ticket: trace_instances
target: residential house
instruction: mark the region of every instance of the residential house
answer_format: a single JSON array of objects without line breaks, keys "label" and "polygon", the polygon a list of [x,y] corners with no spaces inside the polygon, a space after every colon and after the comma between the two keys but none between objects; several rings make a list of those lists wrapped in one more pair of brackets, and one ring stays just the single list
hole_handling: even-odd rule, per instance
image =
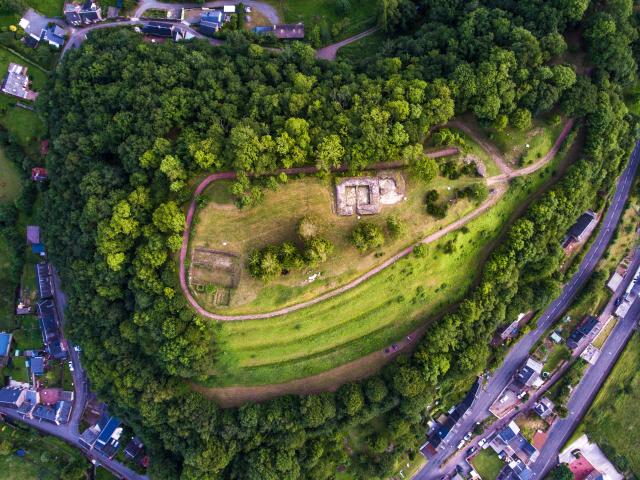
[{"label": "residential house", "polygon": [[127,445],[124,452],[126,457],[132,460],[136,461],[140,459],[143,455],[144,451],[144,445],[142,441],[137,437],[133,437]]},{"label": "residential house", "polygon": [[101,452],[110,458],[113,458],[119,449],[119,439],[122,433],[122,429],[120,426],[120,420],[115,417],[111,417],[98,436],[94,444],[94,448]]},{"label": "residential house", "polygon": [[589,210],[581,215],[577,220],[570,228],[563,242],[562,246],[566,251],[571,248],[572,245],[582,242],[587,239],[594,229],[597,223],[597,216],[593,211]]},{"label": "residential house", "polygon": [[45,361],[44,357],[40,356],[33,356],[29,361],[29,367],[31,370],[32,374],[36,376],[40,376],[44,375],[45,371]]},{"label": "residential house", "polygon": [[39,395],[38,391],[31,389],[27,389],[25,395],[24,401],[18,409],[18,413],[22,414],[23,416],[32,417],[32,412],[35,407],[39,402]]},{"label": "residential house", "polygon": [[52,297],[53,293],[53,289],[52,274],[50,264],[44,262],[36,265],[36,280],[38,284],[38,287],[40,299],[47,299]]},{"label": "residential house", "polygon": [[546,397],[543,397],[542,399],[534,404],[534,411],[544,420],[546,420],[553,415],[554,408],[555,406],[553,402]]},{"label": "residential house", "polygon": [[46,421],[60,425],[68,422],[70,418],[72,407],[72,403],[70,402],[59,400],[54,406],[50,406],[39,404],[32,410],[31,414],[33,418]]},{"label": "residential house", "polygon": [[170,25],[157,22],[148,22],[143,26],[141,30],[143,34],[150,36],[159,37],[165,38],[172,37],[172,26]]},{"label": "residential house", "polygon": [[586,434],[584,434],[568,445],[559,455],[559,459],[560,463],[567,464],[572,472],[575,480],[623,480],[624,476],[617,471],[615,466],[610,461],[597,444],[590,442]]},{"label": "residential house", "polygon": [[200,18],[199,24],[198,24],[200,32],[205,35],[211,36],[220,30],[223,25],[225,20],[223,12],[219,10],[211,10],[203,13]]},{"label": "residential house", "polygon": [[504,456],[514,461],[519,461],[528,466],[535,462],[539,455],[537,450],[522,434],[517,424],[512,420],[506,427],[499,431],[491,441],[489,445],[498,455]]},{"label": "residential house", "polygon": [[304,25],[303,23],[298,23],[296,24],[284,24],[268,26],[260,26],[254,27],[254,32],[258,34],[271,34],[280,39],[303,39],[305,34]]},{"label": "residential house", "polygon": [[45,246],[41,243],[40,232],[40,226],[30,225],[27,228],[27,244],[31,246],[32,253],[40,255],[44,255],[45,251]]},{"label": "residential house", "polygon": [[443,441],[449,436],[453,429],[453,428],[472,406],[480,388],[480,380],[477,380],[471,388],[465,397],[460,403],[449,410],[446,420],[440,423],[440,425],[433,433],[429,439],[428,444],[432,449],[437,449]]},{"label": "residential house", "polygon": [[37,182],[42,182],[47,180],[48,178],[48,173],[46,169],[47,168],[39,167],[34,167],[36,168],[32,168],[31,176],[31,180]]},{"label": "residential house", "polygon": [[49,45],[55,48],[59,49],[64,45],[66,33],[64,29],[55,24],[50,24],[47,28],[42,31],[42,35],[41,39],[48,42]]},{"label": "residential house", "polygon": [[43,301],[38,302],[37,307],[41,332],[46,351],[50,357],[61,360],[67,358],[67,353],[62,343],[57,320],[55,308],[52,300],[48,299]]},{"label": "residential house", "polygon": [[542,364],[532,358],[528,358],[516,375],[515,380],[518,384],[525,388],[530,387],[535,388],[539,388],[544,382],[541,376],[543,368]]},{"label": "residential house", "polygon": [[0,367],[5,366],[8,362],[10,356],[13,340],[13,334],[5,332],[0,332]]},{"label": "residential house", "polygon": [[22,405],[25,400],[26,394],[26,389],[21,388],[17,387],[6,387],[1,389],[0,390],[0,407],[14,408],[18,408]]},{"label": "residential house", "polygon": [[30,89],[30,81],[28,75],[28,68],[19,64],[9,63],[7,74],[5,76],[0,89],[3,93],[27,100],[36,100],[38,93]]},{"label": "residential house", "polygon": [[99,22],[103,20],[101,13],[101,8],[91,0],[87,0],[82,3],[68,3],[64,5],[64,15],[67,22],[71,25],[78,27],[78,26],[87,25]]},{"label": "residential house", "polygon": [[614,272],[611,276],[607,284],[607,286],[612,292],[616,292],[616,291],[622,282],[624,277],[624,276],[617,271],[614,271]]},{"label": "residential house", "polygon": [[506,465],[505,465],[498,475],[496,480],[529,480],[533,478],[533,473],[531,469],[521,461],[517,460],[513,460]]},{"label": "residential house", "polygon": [[223,12],[226,14],[232,14],[236,13],[236,6],[234,5],[224,5],[223,8]]},{"label": "residential house", "polygon": [[599,321],[596,317],[592,316],[588,316],[569,337],[567,341],[567,346],[573,350],[577,349],[585,340],[589,338],[591,334],[596,332],[596,327],[600,326],[599,325]]}]

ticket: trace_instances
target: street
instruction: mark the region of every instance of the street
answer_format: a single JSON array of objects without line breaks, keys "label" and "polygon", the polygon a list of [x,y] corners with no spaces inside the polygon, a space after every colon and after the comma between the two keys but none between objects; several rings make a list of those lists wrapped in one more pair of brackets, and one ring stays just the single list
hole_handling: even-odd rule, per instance
[{"label": "street", "polygon": [[[549,305],[540,317],[536,326],[511,348],[500,367],[495,371],[477,397],[474,404],[453,431],[450,439],[440,448],[438,452],[413,478],[420,480],[438,479],[448,473],[463,456],[463,452],[457,452],[456,447],[466,433],[472,431],[476,423],[482,421],[490,415],[489,408],[510,381],[517,370],[527,358],[531,348],[552,324],[556,322],[570,305],[577,292],[582,288],[592,273],[611,240],[629,194],[640,159],[640,143],[639,141],[633,151],[628,165],[620,176],[609,207],[602,221],[597,236],[583,260],[578,270],[563,289],[562,294]],[[451,456],[451,461],[446,465],[440,465]]]}]

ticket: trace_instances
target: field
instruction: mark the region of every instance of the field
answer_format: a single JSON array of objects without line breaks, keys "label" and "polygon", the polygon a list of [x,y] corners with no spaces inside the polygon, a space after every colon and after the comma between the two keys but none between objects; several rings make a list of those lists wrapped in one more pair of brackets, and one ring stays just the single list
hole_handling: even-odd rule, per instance
[{"label": "field", "polygon": [[[314,25],[321,24],[321,30],[328,30],[328,36],[333,36],[333,41],[341,40],[363,31],[375,24],[377,12],[369,0],[351,0],[349,10],[342,13],[336,6],[337,2],[333,0],[267,0],[267,2],[277,8],[281,18],[287,23],[304,22],[307,35]],[[341,26],[337,35],[331,35],[331,29]],[[332,41],[323,41],[324,45]]]},{"label": "field", "polygon": [[638,368],[640,361],[640,338],[637,333],[632,338],[600,391],[574,436],[575,437],[586,432],[591,441],[596,442],[620,470],[626,473],[630,472],[637,477],[640,473],[640,453],[638,449],[638,436],[640,432],[640,417],[636,414],[638,399],[640,395],[640,372]]},{"label": "field", "polygon": [[[507,161],[513,166],[525,166],[535,162],[546,154],[549,150],[562,129],[562,122],[555,123],[548,119],[539,120],[535,119],[531,130],[523,131],[508,127],[503,131],[499,132],[491,128],[484,129],[484,134],[496,145]],[[476,126],[477,130],[482,127]]]},{"label": "field", "polygon": [[593,341],[592,343],[596,348],[601,349],[607,339],[613,330],[613,329],[617,323],[617,318],[613,317],[607,322],[606,325]]},{"label": "field", "polygon": [[563,360],[571,360],[571,353],[569,349],[564,345],[555,345],[553,349],[549,354],[544,365],[544,371],[551,373],[556,369]]},{"label": "field", "polygon": [[[383,206],[381,213],[366,219],[383,227],[389,215],[395,214],[406,224],[406,233],[394,241],[389,240],[379,251],[361,255],[349,242],[348,236],[358,221],[357,216],[343,217],[334,214],[333,186],[329,180],[322,181],[313,177],[291,180],[276,191],[266,191],[264,200],[252,208],[239,209],[229,203],[228,183],[215,182],[204,192],[210,202],[197,213],[191,240],[192,252],[207,249],[240,255],[240,265],[245,265],[250,251],[268,244],[278,244],[284,241],[296,241],[296,224],[304,215],[314,215],[324,227],[321,235],[331,240],[335,247],[329,261],[317,267],[294,271],[267,284],[251,277],[244,268],[238,286],[232,292],[230,308],[216,308],[212,295],[203,292],[195,295],[205,308],[226,313],[249,313],[267,311],[311,298],[344,284],[386,260],[404,247],[436,231],[466,214],[477,206],[470,201],[461,199],[452,206],[444,219],[437,220],[426,213],[424,203],[425,192],[432,188],[439,191],[442,201],[453,199],[455,189],[482,180],[463,178],[454,181],[438,178],[428,185],[407,180],[406,200],[396,204]],[[321,278],[309,283],[308,277],[321,271]],[[201,271],[192,265],[192,275]],[[229,283],[221,279],[215,284]],[[400,183],[405,182],[400,174]]]},{"label": "field", "polygon": [[501,461],[493,450],[489,449],[485,449],[480,451],[471,461],[472,465],[477,472],[481,476],[482,480],[495,480],[505,463]]},{"label": "field", "polygon": [[[467,225],[467,229],[452,233],[428,246],[428,253],[423,259],[410,255],[353,289],[332,299],[285,316],[252,321],[218,323],[218,343],[220,351],[210,377],[204,384],[209,387],[279,383],[320,373],[380,350],[434,319],[462,297],[473,282],[486,253],[512,213],[549,178],[555,165],[551,164],[544,172],[534,174],[521,185],[512,187],[499,203]],[[454,247],[454,253],[445,254],[441,247],[451,240]],[[221,393],[212,388],[212,396]]]},{"label": "field", "polygon": [[[45,134],[45,127],[43,122],[35,112],[14,106],[19,99],[5,94],[0,94],[0,123],[15,136],[23,147],[27,145]],[[38,68],[4,49],[0,47],[0,71],[4,75],[10,62],[29,66],[29,76],[32,82],[32,87],[36,92],[43,87],[46,81],[46,73]],[[22,103],[29,103],[27,100]]]},{"label": "field", "polygon": [[5,202],[12,202],[18,198],[21,190],[21,178],[17,167],[6,158],[2,150],[0,148],[0,203]]},{"label": "field", "polygon": [[28,4],[37,11],[48,17],[62,17],[64,0],[29,0]]}]

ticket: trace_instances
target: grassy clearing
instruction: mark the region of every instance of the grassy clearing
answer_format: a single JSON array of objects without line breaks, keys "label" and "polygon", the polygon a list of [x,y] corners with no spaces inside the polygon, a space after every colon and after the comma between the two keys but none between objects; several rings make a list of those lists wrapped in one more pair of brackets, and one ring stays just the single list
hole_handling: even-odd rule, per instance
[{"label": "grassy clearing", "polygon": [[15,356],[11,358],[9,365],[5,366],[3,370],[3,375],[9,377],[13,380],[18,382],[29,383],[29,376],[28,369],[26,363],[26,357],[19,356],[17,357]]},{"label": "grassy clearing", "polygon": [[346,13],[342,12],[337,8],[335,0],[267,0],[267,2],[277,8],[280,15],[286,23],[303,22],[307,31],[317,24],[321,25],[321,30],[327,30],[329,34],[332,29],[342,25],[337,35],[333,35],[333,41],[337,41],[351,36],[372,27],[375,23],[377,12],[369,0],[351,0],[349,9]]},{"label": "grassy clearing", "polygon": [[495,452],[490,449],[481,450],[481,451],[470,461],[475,470],[476,470],[483,480],[495,480],[505,463],[500,460]]},{"label": "grassy clearing", "polygon": [[3,13],[1,14],[0,15],[0,27],[7,27],[11,25],[17,25],[21,17],[17,14],[9,13]]},{"label": "grassy clearing", "polygon": [[500,133],[493,128],[485,129],[485,134],[494,142],[508,162],[515,166],[525,166],[533,163],[543,157],[550,149],[554,143],[562,129],[562,122],[554,123],[549,119],[535,119],[532,129],[526,131],[522,131],[509,127]]},{"label": "grassy clearing", "polygon": [[637,447],[640,433],[640,418],[637,414],[637,404],[640,397],[640,372],[637,367],[640,363],[640,337],[636,334],[631,339],[606,381],[576,432],[574,437],[586,432],[590,439],[598,444],[619,469],[625,473],[632,473],[637,477],[640,473],[640,452]]},{"label": "grassy clearing", "polygon": [[[191,236],[191,249],[199,247],[239,254],[241,265],[246,265],[247,257],[253,249],[286,241],[296,241],[296,224],[305,215],[314,215],[324,226],[322,235],[332,241],[335,247],[329,261],[315,268],[308,268],[282,276],[266,285],[263,281],[252,278],[244,267],[238,286],[233,291],[229,308],[216,307],[212,302],[212,295],[205,293],[196,294],[198,301],[206,308],[231,313],[250,313],[271,310],[318,296],[343,284],[385,261],[404,247],[456,220],[477,207],[470,200],[459,200],[451,207],[445,219],[437,220],[427,214],[424,205],[424,196],[432,188],[440,191],[441,201],[454,200],[454,190],[482,180],[463,178],[454,181],[438,178],[427,185],[407,180],[406,200],[394,205],[383,206],[381,213],[366,219],[383,227],[390,214],[397,215],[406,226],[406,233],[393,241],[389,239],[382,249],[363,255],[350,244],[348,236],[358,221],[357,216],[339,217],[334,212],[333,184],[331,180],[321,180],[314,177],[306,177],[298,180],[291,180],[276,191],[266,191],[264,200],[252,208],[238,209],[229,203],[228,183],[215,182],[204,193],[209,203],[198,211]],[[322,277],[311,284],[306,279],[318,271],[322,272]],[[398,173],[398,184],[405,183],[402,175]]]},{"label": "grassy clearing", "polygon": [[[21,145],[25,146],[44,135],[46,131],[44,124],[40,117],[34,112],[22,108],[16,107],[16,102],[20,99],[4,94],[0,94],[0,123],[16,137]],[[29,68],[29,76],[32,82],[32,87],[35,91],[39,91],[46,83],[46,74],[41,70],[28,64]],[[4,75],[10,62],[17,63],[23,65],[27,63],[22,59],[0,47],[0,72]],[[28,101],[22,101],[22,103],[28,104]]]},{"label": "grassy clearing", "polygon": [[32,8],[48,17],[62,17],[64,0],[29,0],[28,3]]},{"label": "grassy clearing", "polygon": [[19,197],[22,187],[20,174],[18,168],[6,158],[2,150],[0,148],[0,203],[5,202],[13,202]]},{"label": "grassy clearing", "polygon": [[[519,187],[513,186],[498,204],[468,224],[466,231],[454,232],[428,246],[428,253],[424,258],[406,257],[359,286],[337,297],[289,315],[255,321],[223,322],[218,325],[218,344],[221,349],[209,378],[204,384],[209,387],[240,385],[261,385],[279,383],[320,373],[382,349],[427,322],[432,320],[465,295],[482,263],[483,253],[496,237],[511,215],[526,198],[548,180],[554,167],[553,163],[542,173],[535,174]],[[442,246],[450,240],[454,243],[454,253],[447,255],[442,252]]]}]

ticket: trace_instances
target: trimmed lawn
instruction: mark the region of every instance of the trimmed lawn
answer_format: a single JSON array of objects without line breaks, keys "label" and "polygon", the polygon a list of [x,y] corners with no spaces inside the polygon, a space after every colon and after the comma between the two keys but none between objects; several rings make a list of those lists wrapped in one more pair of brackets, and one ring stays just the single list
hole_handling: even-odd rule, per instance
[{"label": "trimmed lawn", "polygon": [[21,17],[17,14],[9,13],[3,13],[1,14],[0,15],[0,27],[7,27],[11,25],[17,25]]},{"label": "trimmed lawn", "polygon": [[11,252],[4,238],[0,235],[0,331],[11,331],[15,327],[14,318],[14,294],[16,285],[14,283],[10,273],[10,264]]},{"label": "trimmed lawn", "polygon": [[592,343],[596,348],[601,349],[604,344],[614,328],[618,321],[616,317],[612,317],[607,323],[605,327],[598,335],[593,341]]},{"label": "trimmed lawn", "polygon": [[492,450],[488,448],[480,451],[477,455],[472,458],[471,463],[474,468],[482,478],[482,480],[495,480],[503,467],[504,467],[505,463],[499,459],[496,453]]},{"label": "trimmed lawn", "polygon": [[16,330],[13,331],[16,344],[16,348],[22,350],[22,351],[32,349],[43,349],[43,344],[38,318],[34,315],[24,315],[18,317]]},{"label": "trimmed lawn", "polygon": [[[406,201],[383,206],[380,214],[365,218],[370,222],[380,225],[384,230],[387,218],[394,213],[406,224],[406,233],[394,241],[387,238],[386,244],[375,252],[361,254],[351,245],[348,236],[358,222],[357,216],[341,217],[334,213],[333,181],[309,176],[296,180],[291,179],[275,191],[266,191],[264,199],[256,207],[239,209],[229,203],[228,183],[215,182],[203,194],[210,202],[197,212],[191,237],[191,248],[206,248],[240,255],[241,274],[238,287],[232,290],[230,307],[215,307],[212,294],[194,292],[202,306],[209,309],[229,313],[249,313],[267,311],[312,298],[346,283],[385,261],[403,248],[451,223],[476,208],[476,204],[466,199],[457,201],[444,219],[437,220],[426,213],[424,202],[426,192],[431,189],[439,190],[441,202],[453,199],[455,189],[484,180],[473,178],[461,178],[454,181],[438,178],[426,185],[411,180],[407,181]],[[322,235],[334,243],[334,250],[328,261],[316,267],[293,271],[266,284],[261,280],[252,278],[246,269],[248,256],[252,250],[271,244],[279,244],[285,241],[297,242],[296,227],[298,222],[305,214],[318,218],[323,227]],[[321,272],[321,278],[309,284],[307,278],[317,272]],[[404,183],[402,174],[397,172],[398,183]]]},{"label": "trimmed lawn", "polygon": [[0,203],[7,202],[13,202],[19,197],[22,187],[20,173],[17,166],[6,158],[1,148],[0,150]]},{"label": "trimmed lawn", "polygon": [[62,17],[63,13],[63,8],[64,0],[28,0],[28,4],[37,11],[43,14],[48,17]]},{"label": "trimmed lawn", "polygon": [[[513,186],[496,205],[467,225],[467,229],[454,232],[427,247],[427,255],[423,258],[408,256],[357,287],[334,298],[288,315],[252,321],[222,322],[218,324],[217,340],[220,351],[212,367],[211,375],[203,384],[209,387],[218,387],[238,385],[261,385],[279,383],[320,373],[382,349],[424,324],[434,320],[448,308],[464,296],[481,267],[485,255],[513,212],[550,177],[550,173],[562,158],[558,157],[545,170],[525,179],[522,187]],[[441,247],[451,239],[454,246],[453,254],[445,254]]]},{"label": "trimmed lawn", "polygon": [[[320,24],[321,31],[325,30],[327,35],[323,35],[323,44],[329,44],[357,34],[375,25],[377,11],[370,0],[351,0],[349,9],[345,14],[337,9],[335,0],[267,0],[268,3],[276,7],[281,17],[287,23],[304,22],[307,35],[315,25]],[[336,35],[331,34],[334,28],[338,30]]]},{"label": "trimmed lawn", "polygon": [[29,382],[29,377],[28,370],[26,364],[26,357],[17,357],[13,356],[11,360],[10,364],[3,368],[3,375],[11,377],[15,381],[27,383]]},{"label": "trimmed lawn", "polygon": [[640,399],[640,372],[638,368],[640,361],[640,337],[637,333],[632,338],[603,386],[581,424],[578,428],[575,436],[583,433],[587,433],[591,441],[597,442],[609,459],[628,476],[629,471],[636,476],[640,475],[640,452],[637,447],[640,433],[640,418],[637,414],[638,397]]}]

